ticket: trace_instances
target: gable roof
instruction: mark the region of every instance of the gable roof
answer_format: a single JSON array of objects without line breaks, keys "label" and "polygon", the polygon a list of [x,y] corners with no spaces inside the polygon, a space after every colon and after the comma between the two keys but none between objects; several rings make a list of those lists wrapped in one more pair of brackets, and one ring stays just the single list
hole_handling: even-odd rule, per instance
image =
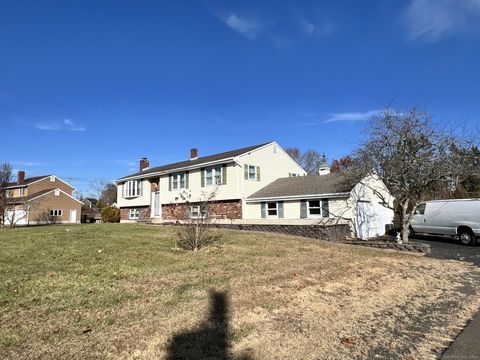
[{"label": "gable roof", "polygon": [[25,179],[22,183],[14,182],[7,183],[6,187],[4,188],[10,189],[19,188],[27,186],[31,184],[49,177],[54,176],[57,180],[62,182],[63,183],[72,188],[72,190],[76,190],[75,189],[72,185],[68,183],[56,176],[52,174],[51,175],[47,175],[31,177]]},{"label": "gable roof", "polygon": [[62,193],[76,201],[82,204],[83,204],[81,201],[75,198],[69,194],[62,190],[57,188],[48,188],[50,189],[45,189],[29,195],[27,196],[20,197],[10,198],[7,199],[7,203],[12,204],[21,204],[32,200],[43,196],[47,194],[56,190],[58,190]]},{"label": "gable roof", "polygon": [[29,184],[34,182],[51,176],[52,175],[44,175],[42,176],[38,176],[26,178],[23,182],[19,184],[18,182],[10,182],[6,184],[6,187],[21,187],[29,185]]},{"label": "gable roof", "polygon": [[337,195],[349,193],[355,185],[350,182],[345,181],[345,176],[337,173],[332,173],[325,175],[279,178],[263,188],[248,197],[246,200],[276,198],[292,198],[304,196]]},{"label": "gable roof", "polygon": [[269,144],[273,142],[269,142],[261,144],[242,148],[220,153],[198,158],[193,160],[187,160],[183,161],[150,168],[129,175],[118,179],[118,181],[122,181],[130,178],[143,177],[148,177],[145,175],[156,174],[154,173],[175,171],[176,169],[180,169],[189,167],[193,167],[212,162],[230,159],[244,154]]}]

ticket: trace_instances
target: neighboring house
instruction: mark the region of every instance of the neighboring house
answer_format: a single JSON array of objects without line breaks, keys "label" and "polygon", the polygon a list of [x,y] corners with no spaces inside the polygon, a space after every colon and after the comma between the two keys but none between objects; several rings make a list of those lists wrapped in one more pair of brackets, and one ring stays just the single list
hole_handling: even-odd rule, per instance
[{"label": "neighboring house", "polygon": [[121,222],[144,220],[157,222],[177,220],[180,209],[184,210],[185,202],[181,195],[186,191],[191,194],[189,211],[193,214],[198,213],[198,203],[202,198],[203,194],[216,190],[215,199],[210,207],[211,215],[219,222],[241,222],[246,219],[246,201],[247,197],[277,179],[288,176],[304,176],[306,172],[275,142],[266,143],[199,158],[197,149],[191,149],[189,160],[151,168],[146,157],[140,161],[140,171],[131,175],[123,177],[117,180],[117,204],[121,211]]},{"label": "neighboring house", "polygon": [[247,218],[249,223],[290,224],[290,225],[319,224],[331,225],[338,224],[349,224],[353,233],[363,239],[384,235],[387,226],[392,224],[394,215],[393,206],[393,198],[380,178],[373,172],[357,182],[347,181],[344,175],[329,172],[328,167],[324,166],[318,173],[323,175],[314,176],[281,178],[276,180],[247,198]]},{"label": "neighboring house", "polygon": [[5,215],[6,226],[13,222],[16,225],[23,225],[47,223],[80,223],[81,204],[83,203],[73,197],[74,188],[70,185],[54,175],[48,175],[25,178],[25,171],[18,171],[17,181],[7,184],[6,188],[7,192],[7,202],[8,206]]},{"label": "neighboring house", "polygon": [[209,156],[198,158],[196,149],[191,149],[191,159],[177,163],[151,168],[147,159],[143,158],[140,162],[140,171],[117,180],[117,203],[121,211],[121,222],[147,221],[156,222],[171,222],[179,219],[181,213],[185,213],[185,199],[181,196],[186,191],[191,194],[188,212],[194,216],[198,216],[199,204],[203,194],[216,190],[217,194],[210,206],[210,213],[216,223],[297,225],[323,224],[327,225],[348,224],[353,232],[363,239],[385,234],[385,226],[393,222],[393,198],[381,180],[373,173],[353,184],[348,184],[343,175],[331,174],[327,162],[321,163],[318,176],[305,176],[306,172],[275,142],[263,144]]},{"label": "neighboring house", "polygon": [[101,215],[99,210],[97,206],[98,200],[94,198],[89,197],[81,200],[83,204],[81,208],[81,222],[84,223],[100,223],[101,221]]}]

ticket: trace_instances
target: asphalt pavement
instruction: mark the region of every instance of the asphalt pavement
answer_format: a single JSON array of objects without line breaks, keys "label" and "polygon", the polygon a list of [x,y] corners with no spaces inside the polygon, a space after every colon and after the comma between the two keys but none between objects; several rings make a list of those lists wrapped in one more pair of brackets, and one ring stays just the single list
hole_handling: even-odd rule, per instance
[{"label": "asphalt pavement", "polygon": [[[424,236],[417,235],[412,241],[429,244],[431,249],[431,253],[425,256],[441,259],[450,259],[468,262],[480,267],[480,245],[474,246],[467,246],[461,245],[459,241],[454,239],[448,238]],[[467,360],[480,359],[480,312],[473,319],[461,332],[450,346],[441,356],[441,360]]]}]

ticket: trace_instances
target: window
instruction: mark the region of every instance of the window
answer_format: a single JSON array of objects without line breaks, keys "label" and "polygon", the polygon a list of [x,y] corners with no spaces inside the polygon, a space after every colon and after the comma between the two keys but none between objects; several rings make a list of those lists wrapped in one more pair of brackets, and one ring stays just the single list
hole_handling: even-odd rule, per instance
[{"label": "window", "polygon": [[309,217],[329,217],[329,204],[328,199],[323,199],[319,200],[309,200],[308,203],[308,213]]},{"label": "window", "polygon": [[295,173],[289,173],[289,177],[296,177],[301,176],[299,174]]},{"label": "window", "polygon": [[251,180],[256,180],[256,167],[252,165],[249,165],[248,168],[248,179]]},{"label": "window", "polygon": [[206,207],[198,205],[195,205],[190,207],[190,218],[195,219],[201,218],[205,218],[207,215],[207,211]]},{"label": "window", "polygon": [[19,188],[19,196],[24,196],[25,194],[25,188]]},{"label": "window", "polygon": [[417,215],[424,215],[426,206],[426,203],[422,203],[418,205],[415,209],[414,214]]},{"label": "window", "polygon": [[260,181],[260,168],[261,167],[252,165],[246,164],[244,166],[244,179],[247,180]]},{"label": "window", "polygon": [[175,174],[171,175],[171,189],[175,190],[180,189],[185,189],[186,187],[186,174],[184,173],[177,173],[179,174]]},{"label": "window", "polygon": [[123,185],[124,191],[124,197],[126,198],[133,197],[137,197],[142,195],[142,181],[140,180],[130,180],[132,181],[128,181]]},{"label": "window", "polygon": [[128,216],[129,219],[132,220],[138,220],[140,216],[140,210],[135,208],[131,209],[129,209]]},{"label": "window", "polygon": [[277,217],[278,215],[277,202],[268,202],[267,205],[267,216],[270,217]]},{"label": "window", "polygon": [[61,209],[53,209],[49,211],[49,215],[53,217],[58,217],[62,216],[63,212]]},{"label": "window", "polygon": [[222,166],[218,166],[216,167],[206,168],[205,171],[205,182],[206,186],[217,185],[221,185],[222,183]]}]

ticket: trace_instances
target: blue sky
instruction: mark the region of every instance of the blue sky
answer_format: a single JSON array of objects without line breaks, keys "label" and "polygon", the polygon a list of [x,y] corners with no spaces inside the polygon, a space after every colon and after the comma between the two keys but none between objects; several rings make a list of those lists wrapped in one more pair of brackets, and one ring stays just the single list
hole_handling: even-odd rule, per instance
[{"label": "blue sky", "polygon": [[200,156],[273,140],[285,147],[313,148],[333,159],[347,154],[358,144],[368,116],[389,104],[400,108],[418,104],[425,107],[437,120],[446,123],[460,121],[472,127],[476,126],[480,110],[480,0],[282,1],[47,1],[16,1],[0,2],[0,113],[2,152],[1,161],[8,161],[17,169],[26,169],[27,175],[54,174],[68,179],[83,192],[91,180],[98,178],[112,180],[137,170],[139,157],[147,156],[154,165],[187,159],[190,147],[198,147]]}]

